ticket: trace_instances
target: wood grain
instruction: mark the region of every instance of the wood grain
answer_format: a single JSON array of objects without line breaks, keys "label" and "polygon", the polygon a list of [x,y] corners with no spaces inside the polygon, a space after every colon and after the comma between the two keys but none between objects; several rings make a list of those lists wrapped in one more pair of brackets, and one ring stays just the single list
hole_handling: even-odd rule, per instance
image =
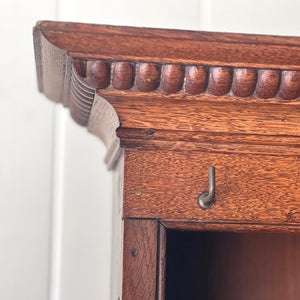
[{"label": "wood grain", "polygon": [[236,68],[234,71],[232,87],[232,91],[236,96],[243,97],[248,97],[252,95],[255,91],[255,89],[257,82],[257,77],[256,70],[252,69],[242,68]]},{"label": "wood grain", "polygon": [[160,70],[160,66],[156,64],[142,63],[136,65],[136,87],[139,91],[148,92],[152,91],[158,88],[158,87],[160,83],[160,74],[161,76]]},{"label": "wood grain", "polygon": [[174,65],[170,64],[172,65],[164,65],[162,69],[161,86],[162,90],[166,93],[174,93],[178,92],[181,88],[183,84],[184,78],[184,73],[183,68],[179,65]]},{"label": "wood grain", "polygon": [[[86,73],[87,81],[91,87],[95,89],[99,89],[106,88],[110,83],[110,64],[107,63],[102,61],[89,61],[87,62]],[[84,73],[80,76],[85,77]]]},{"label": "wood grain", "polygon": [[[141,217],[180,220],[192,220],[216,222],[225,221],[236,222],[269,223],[286,224],[300,222],[300,184],[299,180],[300,168],[299,156],[279,156],[273,157],[265,155],[208,153],[203,152],[163,151],[126,151],[125,160],[124,204],[123,209],[124,217]],[[208,170],[210,166],[214,166],[216,170],[216,201],[214,207],[203,211],[198,204],[197,199],[200,194],[208,189]],[[139,189],[142,193],[138,197],[133,193],[134,189]]]},{"label": "wood grain", "polygon": [[119,128],[117,134],[120,139],[121,146],[128,149],[145,150],[153,150],[192,151],[200,151],[210,153],[208,152],[231,153],[256,154],[265,154],[270,156],[283,154],[288,156],[293,155],[300,155],[299,138],[291,136],[248,135],[208,132],[203,132],[158,130],[154,130]]},{"label": "wood grain", "polygon": [[300,107],[292,105],[283,104],[251,103],[239,103],[227,102],[226,105],[221,101],[208,98],[205,102],[196,100],[188,102],[183,99],[172,98],[164,95],[153,97],[139,93],[116,93],[102,90],[97,93],[105,98],[113,106],[117,113],[124,128],[157,129],[167,130],[188,131],[215,132],[243,134],[277,135],[300,136],[300,124],[299,111]]},{"label": "wood grain", "polygon": [[254,223],[242,221],[240,222],[235,221],[233,222],[227,221],[223,221],[211,222],[203,220],[199,221],[189,221],[185,220],[181,221],[175,219],[171,220],[169,219],[159,221],[159,222],[169,230],[192,231],[204,231],[227,232],[243,232],[247,233],[254,232],[263,232],[286,233],[300,233],[300,223],[295,223],[289,222],[288,224],[284,223],[279,224],[277,223]]},{"label": "wood grain", "polygon": [[146,59],[157,63],[204,64],[215,66],[230,66],[263,68],[296,69],[300,70],[299,61],[300,38],[296,37],[287,37],[234,34],[173,30],[125,27],[106,25],[93,25],[73,23],[43,21],[36,24],[36,28],[56,47],[69,51],[70,56],[81,58],[103,59],[127,61],[133,60],[137,61]]},{"label": "wood grain", "polygon": [[165,227],[160,223],[159,222],[158,228],[159,232],[158,241],[159,242],[158,247],[158,262],[157,269],[158,267],[157,282],[157,300],[165,300],[166,288],[166,268],[167,252],[166,254],[167,248],[167,232]]},{"label": "wood grain", "polygon": [[256,89],[256,93],[259,98],[261,98],[266,99],[275,97],[277,93],[280,82],[280,71],[278,70],[265,70],[263,69],[258,71],[258,77]]},{"label": "wood grain", "polygon": [[218,96],[222,96],[226,94],[230,91],[232,80],[232,71],[230,68],[226,67],[211,67],[210,70],[209,75],[208,92],[213,95]]},{"label": "wood grain", "polygon": [[185,91],[189,94],[195,95],[198,94],[202,93],[206,90],[208,78],[207,77],[207,72],[205,67],[201,66],[187,66],[186,68],[185,87]]},{"label": "wood grain", "polygon": [[156,298],[157,250],[157,234],[158,230],[157,225],[157,221],[153,220],[134,220],[124,219],[124,242],[123,265],[123,283],[122,300],[130,300],[134,299],[139,300],[155,300]]}]

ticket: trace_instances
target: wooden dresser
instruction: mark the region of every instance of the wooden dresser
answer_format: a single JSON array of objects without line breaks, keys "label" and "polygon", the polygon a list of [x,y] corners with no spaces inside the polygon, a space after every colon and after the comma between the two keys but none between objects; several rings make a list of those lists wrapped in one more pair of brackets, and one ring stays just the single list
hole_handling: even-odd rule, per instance
[{"label": "wooden dresser", "polygon": [[37,23],[34,32],[35,53],[39,88],[49,99],[68,107],[74,120],[100,138],[108,148],[106,159],[108,167],[118,172],[116,187],[120,194],[115,209],[119,216],[116,221],[114,252],[115,271],[112,299],[135,300],[161,299],[208,300],[295,300],[300,298],[300,38],[270,36],[122,27],[41,21]]}]

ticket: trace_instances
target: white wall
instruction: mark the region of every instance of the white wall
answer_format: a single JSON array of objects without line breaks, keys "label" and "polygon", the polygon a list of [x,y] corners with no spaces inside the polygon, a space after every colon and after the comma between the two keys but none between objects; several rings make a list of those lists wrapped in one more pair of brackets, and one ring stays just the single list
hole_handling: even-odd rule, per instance
[{"label": "white wall", "polygon": [[71,121],[68,113],[58,105],[54,105],[37,92],[33,55],[31,29],[37,19],[55,19],[110,24],[228,31],[300,35],[299,2],[291,0],[282,1],[278,0],[226,0],[156,0],[148,2],[137,0],[113,0],[109,1],[93,0],[27,0],[0,1],[1,39],[0,112],[0,299],[11,300],[83,300],[110,299],[111,213],[112,179],[103,163],[105,150],[101,142]]},{"label": "white wall", "polygon": [[38,14],[43,18],[53,18],[55,14],[55,1],[49,0],[45,2],[34,0],[28,1],[14,0],[14,1],[0,1],[0,22],[1,44],[0,51],[1,55],[0,64],[0,160],[0,299],[10,300],[19,299],[47,299],[48,280],[49,232],[51,189],[51,167],[53,105],[41,98],[36,89],[34,62],[32,54],[32,41],[31,34],[33,21]]}]

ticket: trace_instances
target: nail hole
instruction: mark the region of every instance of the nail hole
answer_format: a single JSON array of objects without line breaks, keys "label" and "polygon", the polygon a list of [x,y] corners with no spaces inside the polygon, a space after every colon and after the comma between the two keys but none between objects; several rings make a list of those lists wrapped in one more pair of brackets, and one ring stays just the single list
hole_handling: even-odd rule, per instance
[{"label": "nail hole", "polygon": [[149,130],[146,132],[148,136],[150,136],[154,135],[154,131],[150,130]]},{"label": "nail hole", "polygon": [[136,257],[137,255],[137,249],[132,249],[131,251],[131,255],[132,257]]}]

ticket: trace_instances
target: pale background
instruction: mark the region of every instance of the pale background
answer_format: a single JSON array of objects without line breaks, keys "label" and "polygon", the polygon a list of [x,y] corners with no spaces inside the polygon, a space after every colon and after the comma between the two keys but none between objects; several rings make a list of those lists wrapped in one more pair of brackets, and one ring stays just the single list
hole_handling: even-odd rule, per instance
[{"label": "pale background", "polygon": [[101,142],[71,121],[68,113],[58,105],[54,105],[37,92],[31,32],[35,21],[44,19],[89,22],[95,23],[190,29],[295,35],[300,35],[300,0],[156,0],[149,1],[135,0],[25,0],[10,0],[0,2],[1,71],[0,79],[0,300],[110,300],[111,224],[112,175],[107,171],[103,162],[105,150]]}]

